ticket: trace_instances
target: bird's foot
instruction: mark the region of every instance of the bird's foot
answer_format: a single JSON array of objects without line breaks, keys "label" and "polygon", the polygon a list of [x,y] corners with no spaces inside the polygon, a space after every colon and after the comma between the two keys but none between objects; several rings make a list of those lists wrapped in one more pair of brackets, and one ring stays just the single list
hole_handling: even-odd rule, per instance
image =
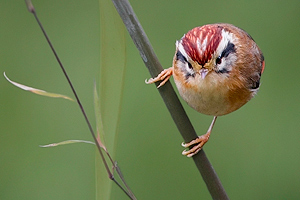
[{"label": "bird's foot", "polygon": [[184,150],[182,153],[182,155],[184,155],[188,157],[191,157],[198,153],[202,148],[204,145],[209,139],[210,134],[209,132],[203,135],[199,136],[195,139],[188,143],[182,143],[182,146],[186,148],[191,147],[189,150]]},{"label": "bird's foot", "polygon": [[170,68],[163,70],[158,76],[154,78],[150,78],[147,82],[147,80],[145,80],[145,83],[148,84],[154,83],[158,81],[163,81],[156,87],[158,88],[164,85],[169,79],[172,76],[173,72],[173,67],[170,67]]}]

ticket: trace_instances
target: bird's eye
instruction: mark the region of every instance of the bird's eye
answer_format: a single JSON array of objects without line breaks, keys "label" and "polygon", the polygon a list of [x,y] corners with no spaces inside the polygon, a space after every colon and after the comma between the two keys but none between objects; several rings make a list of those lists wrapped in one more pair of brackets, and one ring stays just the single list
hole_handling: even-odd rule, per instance
[{"label": "bird's eye", "polygon": [[220,56],[216,59],[216,64],[221,64],[222,62],[222,60]]},{"label": "bird's eye", "polygon": [[190,70],[191,69],[192,71],[193,68],[190,62],[188,62],[188,66]]}]

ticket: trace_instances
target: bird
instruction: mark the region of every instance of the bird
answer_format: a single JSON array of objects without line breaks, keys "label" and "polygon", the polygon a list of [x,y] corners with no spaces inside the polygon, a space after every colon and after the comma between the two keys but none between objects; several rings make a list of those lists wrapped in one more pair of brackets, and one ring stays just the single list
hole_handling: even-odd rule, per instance
[{"label": "bird", "polygon": [[265,60],[262,52],[252,37],[246,31],[231,24],[223,23],[209,24],[194,28],[189,31],[178,41],[176,41],[176,50],[173,59],[172,67],[165,69],[157,76],[144,81],[149,84],[161,81],[157,88],[161,87],[169,80],[172,75],[175,83],[180,95],[187,104],[195,110],[206,115],[214,116],[212,121],[206,133],[187,143],[181,143],[185,150],[181,153],[188,157],[192,157],[198,153],[209,139],[211,133],[218,116],[226,115],[238,109],[247,103],[256,94],[259,89],[261,76],[265,67]]}]

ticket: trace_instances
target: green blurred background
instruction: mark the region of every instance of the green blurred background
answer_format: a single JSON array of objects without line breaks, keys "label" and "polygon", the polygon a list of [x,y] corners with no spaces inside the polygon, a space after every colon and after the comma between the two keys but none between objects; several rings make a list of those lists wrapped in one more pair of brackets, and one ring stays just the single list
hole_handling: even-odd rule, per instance
[{"label": "green blurred background", "polygon": [[[236,112],[218,119],[210,140],[204,149],[231,199],[300,199],[300,106],[299,56],[300,50],[300,0],[276,1],[192,1],[130,0],[132,5],[152,44],[164,68],[170,67],[175,49],[175,41],[193,27],[216,22],[224,22],[231,23],[244,29],[251,34],[262,50],[266,61],[266,68],[262,78],[262,85],[258,95],[245,106]],[[95,199],[95,147],[87,144],[75,144],[51,148],[39,148],[38,145],[73,139],[91,140],[86,124],[76,104],[65,100],[42,97],[17,89],[0,76],[0,199]],[[181,155],[181,145],[182,139],[176,128],[155,87],[144,84],[144,79],[149,78],[149,74],[131,40],[126,32],[127,68],[125,74],[125,78],[121,117],[116,145],[116,159],[127,181],[138,199],[207,199],[211,198],[192,160]],[[100,43],[99,6],[97,0],[83,1],[33,1],[38,14],[71,78],[94,125],[93,97],[93,81],[99,79],[99,47]],[[72,95],[66,81],[63,76],[32,15],[28,13],[24,1],[0,1],[0,73],[6,72],[11,79],[21,83],[61,94]],[[199,114],[182,102],[193,124],[199,135],[205,133],[213,117]],[[114,186],[111,199],[126,199],[123,193]],[[112,73],[117,73],[112,65]]]}]

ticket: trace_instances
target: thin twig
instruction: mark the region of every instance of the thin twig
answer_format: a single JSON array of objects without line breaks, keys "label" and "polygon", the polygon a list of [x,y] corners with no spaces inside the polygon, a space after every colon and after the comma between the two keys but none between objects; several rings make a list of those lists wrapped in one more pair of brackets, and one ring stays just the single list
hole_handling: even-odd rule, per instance
[{"label": "thin twig", "polygon": [[[32,0],[25,0],[25,2],[29,11],[29,12],[33,14],[47,41],[60,67],[63,72],[74,95],[87,124],[91,134],[94,140],[99,152],[104,165],[108,174],[109,178],[110,179],[131,199],[135,200],[136,199],[133,195],[133,193],[129,190],[130,192],[127,191],[128,187],[126,183],[125,185],[126,189],[116,180],[111,172],[105,159],[100,145],[97,141],[97,139],[90,122],[83,107],[75,89],[64,67],[55,50],[48,36],[39,19],[37,16],[35,9],[31,1]],[[109,157],[113,164],[114,164],[112,160],[109,155]],[[122,176],[121,179],[124,183],[124,180]]]},{"label": "thin twig", "polygon": [[[148,39],[131,6],[128,0],[112,0],[130,35],[137,48],[139,51],[142,58],[152,77],[157,76],[163,69],[157,57],[154,52],[152,47]],[[165,103],[175,123],[185,142],[189,142],[197,137],[197,135],[178,98],[172,86],[169,81],[163,87],[159,88],[159,92]],[[201,174],[206,185],[213,199],[229,199],[216,173],[205,154],[203,150],[202,150],[193,157],[195,163],[198,169]]]}]

